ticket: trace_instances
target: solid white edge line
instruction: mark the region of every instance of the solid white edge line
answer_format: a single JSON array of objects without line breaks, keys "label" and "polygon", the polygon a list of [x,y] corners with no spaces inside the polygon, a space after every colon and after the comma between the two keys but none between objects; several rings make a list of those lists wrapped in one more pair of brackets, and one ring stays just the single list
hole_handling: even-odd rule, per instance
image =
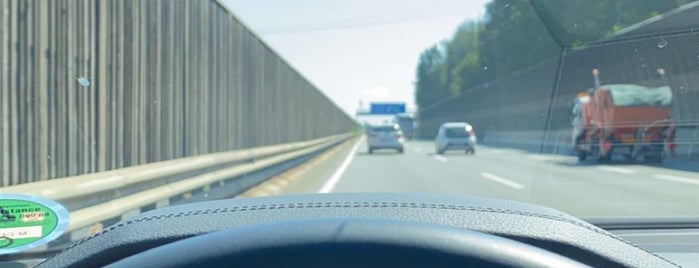
[{"label": "solid white edge line", "polygon": [[319,193],[331,193],[335,187],[353,159],[359,146],[365,137],[363,135],[354,145],[349,154],[338,168],[324,184],[318,192]]},{"label": "solid white edge line", "polygon": [[487,172],[481,172],[481,175],[485,178],[490,180],[501,184],[511,188],[517,189],[521,189],[524,187],[523,185],[513,181],[503,178]]}]

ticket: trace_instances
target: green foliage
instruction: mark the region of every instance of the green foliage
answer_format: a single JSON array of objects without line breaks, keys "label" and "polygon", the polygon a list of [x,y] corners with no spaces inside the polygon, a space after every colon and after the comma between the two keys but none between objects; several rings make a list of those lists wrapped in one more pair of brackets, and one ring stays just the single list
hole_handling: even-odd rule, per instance
[{"label": "green foliage", "polygon": [[416,97],[418,107],[424,108],[454,96],[479,85],[508,76],[514,72],[530,66],[548,58],[558,55],[562,46],[574,49],[652,17],[697,0],[575,0],[565,1],[557,0],[492,0],[486,7],[486,14],[482,20],[465,22],[456,31],[451,39],[424,51],[421,55],[417,70]]},{"label": "green foliage", "polygon": [[444,56],[443,56],[439,46],[434,46],[421,53],[419,64],[417,69],[416,96],[416,102],[419,107],[426,107],[439,101],[448,98],[449,96],[445,81],[446,66],[444,63]]},{"label": "green foliage", "polygon": [[689,2],[685,0],[681,1],[661,0],[613,0],[579,1],[541,0],[530,1],[541,16],[542,20],[551,27],[552,33],[565,45],[589,42],[647,19],[669,11]]},{"label": "green foliage", "polygon": [[483,24],[479,22],[468,22],[459,27],[452,40],[446,44],[447,57],[446,62],[447,79],[445,80],[449,88],[450,95],[453,96],[460,94],[466,88],[476,83],[484,82],[480,71],[484,68],[480,65],[479,44],[479,35],[483,28]]}]

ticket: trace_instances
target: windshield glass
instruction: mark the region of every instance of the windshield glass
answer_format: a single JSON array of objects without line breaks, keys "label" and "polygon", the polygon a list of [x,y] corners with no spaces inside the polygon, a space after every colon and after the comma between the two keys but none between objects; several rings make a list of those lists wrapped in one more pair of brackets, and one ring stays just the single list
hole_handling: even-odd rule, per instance
[{"label": "windshield glass", "polygon": [[604,1],[574,0],[335,0],[249,0],[49,1],[15,0],[0,2],[0,254],[0,258],[44,258],[83,238],[154,209],[203,201],[275,195],[358,192],[409,192],[505,199],[549,207],[582,219],[674,219],[699,217],[699,0],[626,0]]},{"label": "windshield glass", "polygon": [[395,127],[391,126],[385,126],[381,127],[372,127],[372,131],[375,132],[385,132],[383,133],[393,132],[397,131]]},{"label": "windshield glass", "polygon": [[460,127],[456,128],[452,127],[453,128],[447,128],[445,129],[445,133],[446,137],[453,138],[461,138],[468,137],[469,135],[465,128],[466,127]]},{"label": "windshield glass", "polygon": [[608,85],[602,87],[609,90],[612,97],[613,106],[669,106],[672,101],[672,90],[668,87],[650,88],[634,85]]}]

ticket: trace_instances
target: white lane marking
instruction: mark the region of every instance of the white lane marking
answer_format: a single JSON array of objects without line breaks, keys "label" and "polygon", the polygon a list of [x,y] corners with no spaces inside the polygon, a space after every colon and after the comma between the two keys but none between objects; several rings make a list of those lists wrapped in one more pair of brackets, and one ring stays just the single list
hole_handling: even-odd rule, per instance
[{"label": "white lane marking", "polygon": [[631,169],[623,168],[619,167],[603,166],[598,166],[597,169],[601,170],[606,171],[624,174],[631,174],[636,173],[636,171]]},{"label": "white lane marking", "polygon": [[536,160],[540,160],[545,161],[550,159],[550,157],[542,155],[538,155],[537,154],[533,155],[529,155],[528,158]]},{"label": "white lane marking", "polygon": [[449,159],[445,157],[440,155],[433,155],[433,159],[434,158],[439,161],[443,162],[447,162],[448,160]]},{"label": "white lane marking", "polygon": [[335,187],[353,159],[360,144],[365,138],[363,135],[354,145],[350,152],[340,166],[324,184],[318,192],[319,193],[328,193],[332,192]]},{"label": "white lane marking", "polygon": [[486,172],[481,172],[481,175],[485,178],[490,180],[504,185],[511,188],[517,189],[521,189],[524,187],[523,185],[508,179],[500,177],[490,173]]},{"label": "white lane marking", "polygon": [[682,183],[699,185],[699,179],[694,179],[678,176],[662,174],[654,174],[653,177],[657,179],[675,182]]}]

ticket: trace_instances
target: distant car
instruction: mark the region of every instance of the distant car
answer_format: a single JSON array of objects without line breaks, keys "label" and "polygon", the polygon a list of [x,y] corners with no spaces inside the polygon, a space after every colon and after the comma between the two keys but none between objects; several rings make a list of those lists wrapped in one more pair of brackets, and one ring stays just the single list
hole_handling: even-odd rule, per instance
[{"label": "distant car", "polygon": [[374,150],[381,149],[392,149],[396,150],[400,153],[403,153],[404,149],[404,141],[402,132],[397,124],[383,124],[379,125],[372,125],[367,128],[367,136],[368,152],[371,154]]},{"label": "distant car", "polygon": [[474,129],[470,124],[463,122],[448,122],[450,123],[445,123],[440,126],[435,142],[435,150],[437,154],[442,154],[448,150],[464,150],[468,153],[475,154],[477,139]]}]

